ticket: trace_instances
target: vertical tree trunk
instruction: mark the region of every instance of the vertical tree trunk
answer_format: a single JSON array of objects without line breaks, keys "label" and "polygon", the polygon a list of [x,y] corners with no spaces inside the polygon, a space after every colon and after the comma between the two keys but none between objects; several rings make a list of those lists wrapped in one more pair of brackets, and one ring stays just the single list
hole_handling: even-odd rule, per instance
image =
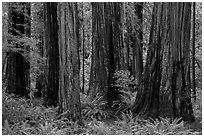
[{"label": "vertical tree trunk", "polygon": [[[44,69],[44,63],[45,65],[44,58],[46,58],[45,52],[44,49],[45,49],[44,46],[44,42],[43,29],[43,25],[38,32],[37,36],[40,41],[38,44],[38,48],[40,57],[41,59],[37,61],[40,70],[41,70],[39,75],[36,78],[36,87],[35,85],[36,92],[34,94],[36,98],[41,98],[43,93],[45,93],[45,71],[48,71]],[[43,15],[44,11],[43,7],[43,3],[36,3],[38,4],[34,6],[34,8],[38,6],[42,7],[42,9],[37,12],[38,18],[37,18],[38,23],[43,23],[44,16]]]},{"label": "vertical tree trunk", "polygon": [[[22,38],[24,34],[29,37],[30,35],[30,3],[9,3],[9,28],[8,32],[11,36],[8,39],[8,43],[12,45],[12,47],[8,53],[7,52],[6,72],[7,83],[7,87],[6,91],[9,93],[13,93],[16,95],[28,97],[29,96],[30,88],[30,64],[28,60],[29,58],[29,45],[23,45],[15,41],[15,38],[18,37]],[[19,6],[21,8],[21,12],[17,11]],[[20,49],[23,51],[16,51],[15,48]],[[27,56],[27,58],[24,57]]]},{"label": "vertical tree trunk", "polygon": [[127,30],[126,27],[126,4],[124,1],[122,4],[121,11],[122,9],[121,17],[121,21],[122,25],[121,23],[122,27],[121,25],[122,35],[122,41],[124,48],[124,69],[127,70],[129,69],[129,46],[130,45],[126,44],[125,37],[125,31]]},{"label": "vertical tree trunk", "polygon": [[192,31],[192,87],[194,100],[196,100],[196,92],[195,77],[195,10],[196,4],[197,3],[193,2],[193,16]]},{"label": "vertical tree trunk", "polygon": [[113,46],[114,54],[115,70],[114,68],[115,72],[117,70],[124,70],[125,68],[124,47],[122,31],[123,28],[122,23],[123,23],[121,19],[122,15],[122,3],[118,2],[114,2],[116,3],[113,3],[112,19],[112,25],[113,23],[112,30],[113,30],[112,37],[112,41],[113,41],[112,45],[109,46]]},{"label": "vertical tree trunk", "polygon": [[93,26],[93,33],[92,62],[90,79],[89,92],[88,94],[90,95],[92,99],[98,94],[105,96],[110,105],[112,104],[114,100],[117,100],[117,93],[113,91],[112,84],[114,84],[113,76],[114,72],[123,69],[125,69],[124,60],[124,48],[122,36],[122,30],[121,12],[122,4],[120,3],[92,3]]},{"label": "vertical tree trunk", "polygon": [[59,98],[58,102],[59,108],[59,113],[68,112],[69,118],[74,121],[82,122],[81,112],[80,97],[80,93],[79,72],[80,68],[79,57],[79,43],[77,33],[78,29],[78,19],[77,15],[78,13],[77,8],[77,4],[75,3],[59,3],[58,8],[58,16],[59,30],[58,34],[59,40],[59,56],[60,54],[59,61]]},{"label": "vertical tree trunk", "polygon": [[108,56],[108,89],[107,98],[109,106],[111,106],[112,105],[114,101],[118,100],[119,94],[119,92],[113,88],[114,82],[113,76],[116,71],[122,70],[126,70],[127,68],[126,63],[125,65],[126,51],[124,51],[125,47],[124,49],[123,33],[122,28],[123,30],[123,24],[122,15],[123,17],[122,10],[122,3],[118,2],[114,2],[116,3],[105,3],[105,9],[106,9],[105,13],[106,21],[105,19],[106,29],[106,37],[107,35],[106,43],[108,51],[107,50]]},{"label": "vertical tree trunk", "polygon": [[152,20],[150,35],[149,48],[147,54],[147,58],[143,77],[142,82],[140,85],[140,90],[137,95],[136,99],[135,104],[133,107],[133,112],[137,114],[138,113],[146,114],[152,117],[158,117],[159,113],[159,96],[160,88],[161,74],[162,66],[161,66],[163,51],[163,45],[165,44],[166,40],[167,30],[163,27],[166,26],[166,18],[168,14],[166,11],[167,8],[165,3],[154,3],[153,13]]},{"label": "vertical tree trunk", "polygon": [[83,55],[83,62],[82,65],[83,63],[82,74],[82,92],[85,93],[85,43],[84,45],[85,41],[84,24],[84,7],[83,9],[84,5],[84,2],[82,5],[82,19],[83,17],[82,26],[82,30],[83,28],[82,33],[82,47],[83,51],[82,49]]},{"label": "vertical tree trunk", "polygon": [[107,58],[105,40],[105,29],[104,18],[105,20],[104,13],[104,3],[92,3],[92,7],[93,25],[93,32],[92,37],[93,35],[92,46],[92,62],[91,67],[90,82],[88,95],[92,98],[90,99],[94,99],[97,95],[98,94],[102,96],[106,95],[108,89],[107,84],[108,86],[108,73],[106,67],[107,69]]},{"label": "vertical tree trunk", "polygon": [[45,52],[47,60],[47,71],[45,75],[46,76],[45,81],[46,84],[45,89],[45,93],[43,93],[43,104],[46,106],[57,106],[58,93],[59,87],[59,77],[58,79],[59,71],[59,57],[58,38],[57,33],[58,33],[57,14],[57,3],[46,2],[45,4],[44,2],[44,42]]},{"label": "vertical tree trunk", "polygon": [[133,32],[133,38],[134,36],[133,41],[133,68],[132,72],[134,76],[138,83],[137,84],[139,83],[143,70],[143,52],[142,48],[143,42],[142,25],[143,15],[142,16],[143,12],[143,3],[141,2],[135,4],[135,8],[136,14],[138,18],[138,22],[137,22],[139,25],[140,29],[137,30],[139,31]]},{"label": "vertical tree trunk", "polygon": [[[126,39],[127,51],[128,57],[129,55],[128,59],[129,63],[128,61],[128,70],[129,70],[131,75],[133,75],[133,69],[134,71],[133,64],[133,57],[132,52],[133,42],[132,42],[134,37],[135,37],[132,33],[133,27],[131,22],[131,18],[127,17],[126,22],[126,32],[127,30],[126,35]],[[126,13],[126,16],[128,16],[128,13]]]},{"label": "vertical tree trunk", "polygon": [[171,72],[171,90],[172,94],[173,112],[175,119],[177,116],[177,118],[181,117],[185,121],[193,121],[194,119],[193,111],[192,109],[190,85],[189,84],[190,82],[188,76],[189,59],[190,55],[189,56],[190,46],[190,36],[191,8],[191,3],[169,3],[170,21],[170,44],[171,60],[171,64],[170,68]]}]

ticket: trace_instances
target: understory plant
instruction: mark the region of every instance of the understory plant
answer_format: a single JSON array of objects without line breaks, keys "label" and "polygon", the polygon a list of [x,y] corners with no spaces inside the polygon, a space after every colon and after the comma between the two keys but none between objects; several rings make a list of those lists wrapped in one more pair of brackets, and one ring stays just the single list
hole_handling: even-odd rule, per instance
[{"label": "understory plant", "polygon": [[[111,123],[108,124],[107,121],[96,119],[96,111],[92,110],[95,108],[100,110],[97,111],[102,111],[99,104],[101,103],[100,98],[99,98],[91,105],[93,108],[90,107],[90,102],[82,103],[83,109],[88,109],[87,113],[84,113],[89,120],[84,119],[84,125],[79,125],[75,122],[70,121],[65,115],[57,115],[57,108],[46,108],[40,105],[35,105],[27,99],[19,98],[9,94],[3,92],[2,101],[2,134],[5,135],[76,135],[91,135],[95,134],[100,135],[158,135],[194,135],[201,134],[201,132],[195,131],[187,127],[184,122],[179,119],[162,118],[156,119],[146,119],[140,116],[134,116],[132,112],[127,110],[127,111],[121,113],[121,115]],[[104,108],[104,114],[101,113],[101,115],[107,115]],[[91,120],[88,117],[92,115]]]},{"label": "understory plant", "polygon": [[134,76],[131,76],[129,71],[121,70],[115,73],[113,78],[115,79],[114,87],[118,93],[119,95],[119,99],[113,103],[113,108],[117,108],[116,109],[115,115],[120,114],[126,111],[132,110],[133,105],[134,105],[137,94],[137,80],[132,77]]},{"label": "understory plant", "polygon": [[69,120],[65,117],[64,116],[60,117],[59,116],[57,112],[58,108],[46,107],[39,105],[34,105],[30,100],[14,96],[3,92],[2,104],[2,134],[5,135],[31,135],[35,134],[40,135],[48,135],[55,134],[53,135],[64,134],[80,134],[84,131],[82,127],[76,123]]},{"label": "understory plant", "polygon": [[103,99],[103,96],[101,96],[97,95],[92,101],[89,96],[85,96],[87,95],[81,93],[80,100],[81,98],[82,110],[82,114],[85,119],[90,120],[97,119],[99,120],[107,118],[110,114],[111,113],[107,110],[106,109],[107,102]]},{"label": "understory plant", "polygon": [[152,135],[193,135],[200,134],[200,132],[196,132],[191,129],[187,128],[184,123],[185,122],[180,119],[182,118],[172,119],[168,118],[164,118],[160,117],[159,119],[154,120],[150,119],[145,121],[146,122],[144,127],[143,129],[147,134]]}]

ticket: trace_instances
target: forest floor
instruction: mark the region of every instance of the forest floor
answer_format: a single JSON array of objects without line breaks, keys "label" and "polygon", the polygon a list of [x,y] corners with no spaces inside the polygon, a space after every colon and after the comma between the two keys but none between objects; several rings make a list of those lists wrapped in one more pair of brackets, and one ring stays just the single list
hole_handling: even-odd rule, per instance
[{"label": "forest floor", "polygon": [[[91,135],[95,134],[112,135],[126,135],[130,134],[149,135],[169,135],[167,134],[175,135],[188,134],[193,135],[202,134],[202,109],[201,98],[198,96],[197,100],[193,102],[194,114],[196,118],[195,122],[189,124],[185,124],[185,122],[179,122],[178,123],[179,119],[173,119],[166,117],[161,118],[160,120],[156,119],[155,120],[149,119],[144,119],[140,117],[133,117],[132,113],[122,115],[120,118],[108,118],[101,120],[94,119],[84,120],[84,125],[82,126],[68,120],[64,117],[57,119],[57,108],[46,108],[41,105],[42,101],[41,99],[27,100],[23,98],[18,98],[9,94],[3,93],[2,106],[2,135],[20,135],[24,134],[28,135],[35,134],[41,135],[54,134],[80,134]],[[91,113],[94,111],[87,111]],[[88,119],[85,116],[84,119]]]}]

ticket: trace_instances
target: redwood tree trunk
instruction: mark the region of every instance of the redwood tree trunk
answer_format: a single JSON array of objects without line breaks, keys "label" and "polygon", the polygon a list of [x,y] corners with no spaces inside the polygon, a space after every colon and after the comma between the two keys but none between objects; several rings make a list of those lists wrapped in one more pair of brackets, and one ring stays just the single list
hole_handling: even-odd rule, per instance
[{"label": "redwood tree trunk", "polygon": [[97,94],[99,94],[105,97],[109,103],[110,107],[114,100],[117,100],[117,94],[112,87],[113,83],[114,85],[113,74],[117,71],[123,69],[125,69],[125,60],[124,53],[123,36],[122,31],[123,23],[121,18],[122,14],[122,3],[114,3],[108,2],[110,3],[93,3],[92,5],[93,17],[93,39],[92,58],[92,62],[90,80],[89,93],[87,93],[91,96],[92,100]]},{"label": "redwood tree trunk", "polygon": [[138,18],[138,20],[137,24],[139,24],[140,28],[141,29],[139,29],[134,32],[133,33],[133,46],[132,44],[133,50],[133,66],[132,73],[135,78],[136,79],[137,79],[138,84],[142,75],[143,69],[143,52],[142,48],[143,42],[142,44],[143,40],[142,26],[143,14],[142,16],[143,12],[143,3],[141,2],[142,3],[137,3],[135,4],[135,8],[136,14]]},{"label": "redwood tree trunk", "polygon": [[124,60],[128,57],[125,55],[127,51],[124,51],[125,47],[124,45],[123,30],[122,32],[123,27],[123,23],[122,16],[123,18],[122,10],[123,6],[122,3],[118,2],[114,2],[116,3],[105,3],[105,15],[106,21],[105,19],[106,29],[106,45],[108,46],[107,50],[108,56],[108,88],[107,99],[109,106],[112,106],[113,102],[119,99],[119,92],[113,88],[114,82],[113,76],[116,71],[122,70],[126,70],[127,68],[126,64],[127,65],[128,63]]},{"label": "redwood tree trunk", "polygon": [[161,73],[162,67],[161,62],[162,64],[163,46],[166,41],[167,31],[165,27],[167,23],[166,18],[168,14],[166,8],[167,10],[167,4],[165,3],[154,3],[153,13],[152,20],[150,35],[149,48],[147,52],[147,58],[143,77],[142,82],[140,85],[140,89],[137,95],[136,99],[135,104],[133,107],[133,112],[136,114],[140,113],[145,114],[152,117],[158,117],[159,115],[159,95],[160,89]]},{"label": "redwood tree trunk", "polygon": [[57,3],[53,2],[47,2],[45,3],[44,4],[44,42],[45,52],[47,60],[47,71],[44,72],[46,73],[45,76],[46,76],[45,81],[46,84],[45,89],[45,93],[43,93],[43,104],[46,106],[57,106],[58,93],[59,87],[59,77],[58,79],[59,71],[59,52],[58,41],[58,37],[57,33],[58,33],[57,14]]},{"label": "redwood tree trunk", "polygon": [[79,43],[77,33],[78,29],[78,19],[77,15],[78,13],[77,8],[77,4],[75,3],[59,3],[58,8],[58,16],[59,30],[58,34],[59,40],[59,90],[59,98],[58,102],[59,110],[60,113],[68,112],[68,115],[71,120],[74,121],[82,122],[81,112],[80,95],[79,70],[80,72],[79,51]]},{"label": "redwood tree trunk", "polygon": [[196,87],[195,82],[196,84],[195,79],[195,41],[196,43],[195,38],[195,12],[196,8],[195,10],[196,6],[196,4],[197,3],[193,2],[193,16],[192,31],[192,85],[193,97],[195,101],[196,99]]},{"label": "redwood tree trunk", "polygon": [[173,112],[175,119],[177,116],[177,118],[181,117],[185,121],[193,121],[194,117],[192,107],[191,98],[190,81],[188,76],[189,66],[189,60],[190,42],[191,10],[191,3],[169,3],[170,19],[170,48],[171,64],[170,68],[171,72],[171,90],[172,94]]},{"label": "redwood tree trunk", "polygon": [[105,29],[104,18],[105,20],[104,11],[104,3],[92,3],[92,7],[93,25],[93,29],[92,52],[92,62],[91,67],[90,82],[88,95],[92,98],[90,99],[94,99],[97,95],[98,94],[102,96],[106,95],[108,88],[108,73],[106,67],[107,69],[107,57],[105,40]]}]

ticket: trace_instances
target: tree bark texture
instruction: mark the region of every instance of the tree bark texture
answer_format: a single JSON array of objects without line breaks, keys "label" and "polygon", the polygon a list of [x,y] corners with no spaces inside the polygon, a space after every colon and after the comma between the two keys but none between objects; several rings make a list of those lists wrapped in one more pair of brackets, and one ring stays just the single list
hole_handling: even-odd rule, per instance
[{"label": "tree bark texture", "polygon": [[123,38],[122,32],[123,26],[122,27],[123,20],[121,19],[122,15],[122,3],[118,2],[116,2],[112,4],[113,8],[112,14],[112,18],[111,16],[113,26],[112,27],[112,39],[113,43],[109,46],[113,46],[113,51],[115,55],[114,56],[114,69],[115,71],[125,69],[125,57]]},{"label": "tree bark texture", "polygon": [[108,87],[108,83],[107,60],[107,46],[105,43],[106,39],[105,35],[105,25],[104,21],[105,17],[104,12],[104,3],[92,3],[92,9],[93,23],[93,27],[92,31],[93,31],[92,37],[93,35],[92,46],[92,62],[91,67],[90,82],[88,95],[89,95],[91,99],[94,99],[97,95],[98,94],[102,96],[106,95],[107,93]]},{"label": "tree bark texture", "polygon": [[190,46],[190,42],[191,10],[191,3],[169,3],[170,21],[170,50],[171,56],[170,54],[171,64],[170,68],[171,72],[171,90],[172,94],[173,112],[175,119],[177,116],[177,118],[181,117],[185,121],[193,121],[194,117],[192,107],[191,98],[190,81],[188,75],[189,68]]},{"label": "tree bark texture", "polygon": [[127,69],[127,63],[125,63],[126,56],[125,55],[127,51],[125,51],[124,43],[123,30],[122,32],[123,27],[123,23],[122,16],[123,16],[122,11],[123,6],[122,3],[116,2],[114,3],[105,3],[105,14],[106,38],[106,43],[105,43],[108,47],[107,53],[108,57],[108,87],[107,100],[110,107],[112,105],[114,101],[118,100],[119,94],[119,92],[113,88],[114,82],[113,76],[116,71],[123,70]]},{"label": "tree bark texture", "polygon": [[126,28],[126,21],[127,23],[126,18],[126,4],[124,1],[121,5],[121,23],[122,37],[122,43],[124,47],[124,69],[127,70],[129,69],[129,47],[128,42],[126,45],[125,37],[125,33],[127,29]]},{"label": "tree bark texture", "polygon": [[142,50],[143,40],[142,26],[143,14],[142,16],[143,12],[143,4],[141,1],[140,3],[136,3],[135,5],[135,9],[138,20],[136,23],[139,24],[139,29],[136,29],[136,30],[132,32],[133,38],[132,46],[133,48],[133,63],[132,67],[133,65],[132,73],[135,79],[137,79],[137,85],[140,81],[141,75],[142,77],[143,67],[143,48]]},{"label": "tree bark texture", "polygon": [[83,59],[82,64],[83,67],[82,68],[82,93],[85,93],[85,35],[84,28],[85,30],[84,20],[85,22],[84,17],[84,2],[82,5],[82,42],[81,40],[82,44],[82,50],[83,54],[82,61]]},{"label": "tree bark texture", "polygon": [[46,106],[57,106],[58,93],[59,89],[59,77],[58,79],[59,71],[59,52],[58,41],[58,37],[57,33],[58,33],[57,14],[57,3],[55,2],[47,2],[45,3],[44,4],[44,47],[47,60],[45,75],[45,80],[44,80],[46,85],[45,88],[45,93],[43,93],[43,104]]},{"label": "tree bark texture", "polygon": [[147,58],[143,76],[142,78],[142,82],[140,85],[140,90],[138,91],[136,99],[135,104],[133,107],[133,112],[136,114],[140,113],[142,114],[146,114],[149,116],[154,117],[158,117],[159,115],[159,98],[160,86],[161,76],[162,64],[161,66],[162,61],[163,49],[163,45],[165,44],[167,35],[167,29],[164,28],[167,26],[166,18],[168,17],[167,7],[167,3],[154,3],[153,13],[152,20],[150,35],[149,48],[147,52]]},{"label": "tree bark texture", "polygon": [[59,98],[58,102],[59,110],[60,113],[68,112],[68,115],[71,120],[75,121],[82,122],[81,112],[80,97],[80,92],[79,73],[80,69],[79,54],[79,43],[77,33],[78,29],[78,19],[77,15],[78,13],[77,8],[77,4],[75,3],[59,3],[58,8],[58,16],[59,30],[58,34],[59,40],[59,56],[60,54],[59,61]]},{"label": "tree bark texture", "polygon": [[[9,28],[8,32],[12,37],[8,37],[8,43],[12,45],[11,49],[7,52],[6,73],[7,83],[7,87],[6,91],[9,93],[13,93],[16,95],[22,96],[29,97],[30,87],[30,64],[28,60],[29,56],[27,59],[24,55],[29,53],[29,46],[21,44],[20,43],[15,41],[15,38],[18,37],[22,38],[24,35],[29,37],[30,35],[30,4],[28,3],[9,3]],[[21,51],[14,50],[16,49],[14,48],[21,49]],[[22,9],[18,10],[19,6]]]},{"label": "tree bark texture", "polygon": [[193,97],[195,101],[196,99],[196,87],[195,82],[196,84],[195,79],[195,41],[196,43],[195,38],[195,12],[196,8],[195,10],[196,6],[196,4],[197,3],[193,2],[193,16],[192,31],[192,83]]},{"label": "tree bark texture", "polygon": [[110,3],[94,3],[92,4],[93,18],[93,28],[92,61],[91,72],[90,79],[89,92],[88,94],[93,97],[94,97],[99,93],[100,95],[104,95],[109,103],[110,104],[115,100],[117,100],[117,94],[112,87],[114,83],[113,76],[114,72],[119,71],[117,70],[125,69],[125,63],[123,39],[122,30],[122,25],[123,25],[121,17],[122,17],[122,12],[121,14],[122,7],[122,3],[114,3],[108,2]]}]

